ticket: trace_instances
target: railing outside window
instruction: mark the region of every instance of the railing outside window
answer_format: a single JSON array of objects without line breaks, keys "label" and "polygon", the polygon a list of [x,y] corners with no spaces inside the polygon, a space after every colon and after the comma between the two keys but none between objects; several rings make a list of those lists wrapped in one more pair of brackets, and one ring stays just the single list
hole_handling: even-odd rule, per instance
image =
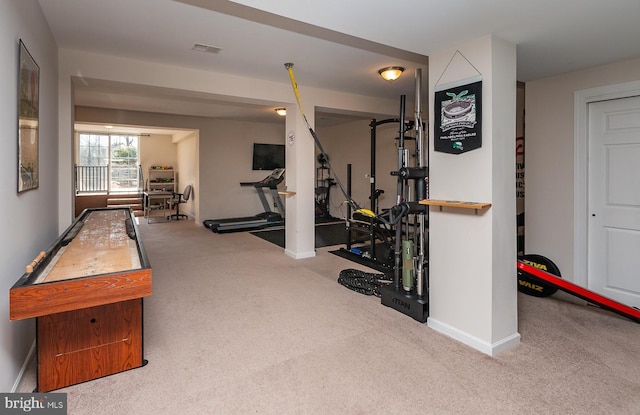
[{"label": "railing outside window", "polygon": [[78,151],[75,168],[75,182],[76,194],[98,193],[117,194],[136,193],[140,191],[142,182],[140,175],[138,154],[139,150],[139,136],[126,134],[108,134],[79,132],[77,136],[77,145]]},{"label": "railing outside window", "polygon": [[87,166],[75,165],[75,173],[76,193],[106,193],[109,189],[109,166]]},{"label": "railing outside window", "polygon": [[76,194],[91,193],[136,193],[141,191],[142,175],[141,166],[120,166],[116,168],[111,165],[111,179],[109,175],[110,166],[93,166],[75,165],[75,182]]}]

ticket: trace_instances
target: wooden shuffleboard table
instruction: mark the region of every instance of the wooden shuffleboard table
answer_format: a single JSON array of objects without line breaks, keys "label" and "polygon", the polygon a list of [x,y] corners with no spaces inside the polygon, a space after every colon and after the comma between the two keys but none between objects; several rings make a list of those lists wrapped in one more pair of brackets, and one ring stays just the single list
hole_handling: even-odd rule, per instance
[{"label": "wooden shuffleboard table", "polygon": [[38,392],[45,392],[146,365],[143,355],[143,297],[152,295],[152,271],[143,246],[133,214],[128,207],[86,209],[48,249],[42,252],[26,267],[26,271],[10,290],[10,320],[36,318],[37,368]]}]

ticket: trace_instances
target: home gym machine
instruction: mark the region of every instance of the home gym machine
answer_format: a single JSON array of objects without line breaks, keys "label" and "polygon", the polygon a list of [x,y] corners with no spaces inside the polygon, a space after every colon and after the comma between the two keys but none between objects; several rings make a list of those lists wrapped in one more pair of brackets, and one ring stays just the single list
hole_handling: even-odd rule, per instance
[{"label": "home gym machine", "polygon": [[[381,121],[372,120],[370,125],[372,134],[372,157],[370,178],[371,188],[371,210],[367,212],[355,211],[352,217],[349,205],[347,216],[347,248],[333,253],[385,273],[376,275],[354,270],[344,270],[337,281],[355,291],[380,296],[382,304],[395,309],[421,322],[426,322],[428,315],[428,207],[418,202],[427,198],[428,169],[425,162],[424,139],[424,125],[420,116],[420,74],[419,69],[416,74],[417,93],[416,102],[416,122],[405,121],[405,95],[401,96],[400,118]],[[375,133],[377,125],[396,121],[399,127],[397,170],[390,173],[397,178],[396,204],[380,213],[378,207],[378,198],[383,191],[376,188],[375,175]],[[363,226],[370,239],[369,246],[352,247],[354,227]],[[416,144],[415,160],[412,167],[406,141],[413,139],[405,134],[415,126],[416,132],[415,138]],[[349,191],[350,193],[350,165],[347,169]]]},{"label": "home gym machine", "polygon": [[[256,189],[265,212],[249,217],[244,217],[206,220],[203,222],[204,226],[216,233],[223,233],[254,230],[270,227],[284,225],[284,215],[285,209],[278,192],[277,186],[284,180],[285,168],[279,168],[272,171],[267,177],[260,181],[256,182],[241,182],[240,186],[251,186]],[[269,189],[275,205],[277,212],[272,211],[265,195],[265,189]]]},{"label": "home gym machine", "polygon": [[[425,322],[428,315],[427,270],[428,255],[427,250],[426,218],[428,214],[427,206],[419,204],[419,201],[426,198],[427,171],[423,146],[423,132],[424,128],[421,118],[420,94],[421,88],[421,69],[416,69],[416,104],[415,111],[416,119],[417,167],[409,167],[409,155],[405,148],[405,134],[407,126],[405,119],[405,96],[401,95],[399,127],[398,168],[392,175],[397,176],[397,194],[396,204],[386,212],[388,216],[378,215],[372,210],[360,208],[350,195],[350,189],[346,192],[336,175],[336,184],[345,197],[349,208],[394,227],[395,231],[394,252],[393,282],[381,287],[381,304],[391,307],[408,315],[421,322]],[[293,71],[293,63],[285,63],[301,114],[317,147],[321,153],[325,153],[319,140],[304,113]],[[417,229],[409,240],[409,218],[412,214],[417,224]],[[415,200],[411,200],[410,181],[414,182],[414,195]],[[403,241],[403,223],[407,233]]]},{"label": "home gym machine", "polygon": [[[391,223],[390,216],[391,210],[385,209],[380,213],[379,198],[386,192],[382,189],[377,188],[376,169],[377,127],[387,124],[395,123],[406,132],[412,130],[414,126],[413,121],[408,121],[402,126],[400,117],[382,120],[371,119],[370,125],[370,149],[371,153],[369,177],[370,187],[370,210],[374,215],[357,212],[353,212],[347,205],[346,226],[347,231],[346,242],[346,248],[341,249],[340,255],[367,266],[385,273],[392,273],[394,266],[395,226]],[[347,165],[347,186],[351,188],[351,166]],[[358,243],[363,242],[362,235],[366,235],[368,242],[362,246]],[[414,139],[411,137],[405,136],[405,141]]]},{"label": "home gym machine", "polygon": [[[427,198],[427,167],[425,163],[424,140],[424,125],[421,119],[421,74],[419,68],[416,73],[416,99],[415,106],[416,150],[417,166],[413,167],[409,166],[409,155],[405,145],[405,97],[402,96],[400,108],[400,122],[398,152],[398,170],[390,173],[397,178],[396,205],[390,209],[390,222],[396,224],[395,235],[393,283],[381,287],[381,303],[405,314],[421,322],[426,322],[428,315],[428,239],[426,226],[428,222],[428,209],[426,205],[420,205],[419,201]],[[415,228],[411,239],[409,215],[413,215]],[[413,196],[411,192],[410,182],[413,182]],[[405,234],[403,238],[403,221]]]}]

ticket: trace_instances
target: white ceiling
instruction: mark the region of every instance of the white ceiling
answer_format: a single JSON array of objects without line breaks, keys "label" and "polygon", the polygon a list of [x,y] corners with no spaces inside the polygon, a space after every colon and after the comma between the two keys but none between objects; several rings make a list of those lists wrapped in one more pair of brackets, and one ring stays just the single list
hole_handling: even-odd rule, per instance
[{"label": "white ceiling", "polygon": [[[266,2],[262,0],[82,0],[40,0],[41,7],[59,47],[139,59],[285,83],[290,82],[283,63],[293,62],[299,85],[394,99],[402,94],[414,96],[414,69],[427,70],[428,55],[490,33],[517,44],[518,80],[527,81],[640,56],[640,0],[396,0],[392,2],[377,0],[282,0]],[[76,104],[91,106],[280,122],[273,114],[273,107],[222,102],[207,97],[146,87],[85,79],[76,85]],[[375,71],[387,65],[401,65],[407,69],[405,75],[393,83],[385,83]],[[196,52],[191,49],[196,42],[222,48],[219,54]],[[316,118],[318,123],[333,116],[326,114]]]}]

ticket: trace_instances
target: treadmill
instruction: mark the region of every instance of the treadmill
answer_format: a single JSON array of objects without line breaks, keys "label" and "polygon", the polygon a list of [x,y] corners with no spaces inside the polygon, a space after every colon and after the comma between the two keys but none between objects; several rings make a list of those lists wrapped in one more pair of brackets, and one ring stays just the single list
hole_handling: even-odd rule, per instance
[{"label": "treadmill", "polygon": [[[216,233],[223,233],[244,231],[264,229],[270,227],[284,225],[284,215],[285,209],[277,189],[277,187],[284,179],[285,168],[279,168],[272,171],[267,177],[260,181],[256,182],[241,182],[240,186],[254,186],[265,211],[254,216],[233,218],[204,220],[203,225]],[[268,189],[274,201],[277,212],[272,211],[265,195],[266,193],[265,189]]]}]

